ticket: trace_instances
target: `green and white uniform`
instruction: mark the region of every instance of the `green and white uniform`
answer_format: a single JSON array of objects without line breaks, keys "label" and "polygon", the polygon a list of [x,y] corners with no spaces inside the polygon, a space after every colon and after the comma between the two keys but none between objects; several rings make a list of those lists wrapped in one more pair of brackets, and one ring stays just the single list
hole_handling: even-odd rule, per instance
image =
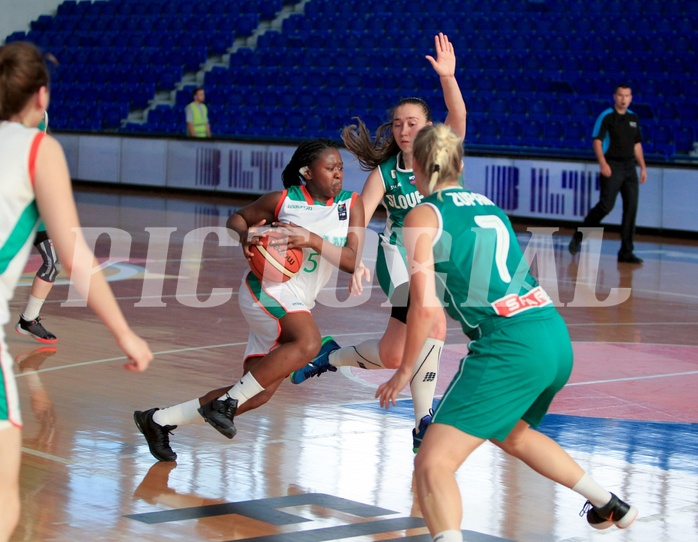
[{"label": "green and white uniform", "polygon": [[[335,267],[331,263],[309,248],[304,248],[302,269],[289,280],[282,283],[262,282],[250,271],[244,277],[238,298],[240,308],[250,326],[250,330],[245,358],[264,355],[278,346],[280,327],[279,320],[288,313],[305,311],[310,312],[320,291],[329,280]],[[295,186],[283,191],[275,215],[275,222],[291,222],[304,228],[337,246],[344,246],[347,240],[350,214],[357,197],[356,193],[343,190],[332,200],[322,202],[313,200],[305,186]]]},{"label": "green and white uniform", "polygon": [[[376,265],[376,273],[380,286],[390,300],[397,287],[409,282],[406,253],[403,243],[402,229],[405,217],[409,211],[422,201],[422,195],[416,190],[413,171],[401,168],[401,152],[389,159],[378,167],[385,190],[382,202],[387,211],[386,225],[380,237]],[[407,299],[398,301],[404,304]]]},{"label": "green and white uniform", "polygon": [[13,425],[21,428],[21,420],[15,380],[12,368],[13,360],[7,349],[3,327],[10,320],[9,302],[12,298],[16,286],[25,267],[39,221],[39,215],[35,200],[33,176],[37,151],[44,134],[35,128],[29,128],[15,122],[0,122],[0,211],[0,429]]},{"label": "green and white uniform", "polygon": [[506,214],[485,196],[460,188],[448,188],[430,195],[422,204],[432,206],[440,223],[433,247],[437,292],[449,315],[460,323],[465,334],[471,339],[468,356],[461,361],[460,369],[449,386],[434,416],[434,422],[448,424],[479,438],[503,440],[521,418],[535,428],[545,415],[554,396],[566,383],[572,370],[573,354],[567,327],[549,297],[532,276]]}]

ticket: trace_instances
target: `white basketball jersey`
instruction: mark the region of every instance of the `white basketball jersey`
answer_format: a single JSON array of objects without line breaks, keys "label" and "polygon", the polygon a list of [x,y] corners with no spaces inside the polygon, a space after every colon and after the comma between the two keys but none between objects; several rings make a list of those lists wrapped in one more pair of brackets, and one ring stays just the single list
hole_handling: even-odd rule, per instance
[{"label": "white basketball jersey", "polygon": [[39,216],[35,201],[33,182],[34,163],[39,144],[45,134],[34,128],[28,128],[17,122],[0,122],[0,200],[0,325],[6,324],[10,317],[8,305],[26,263],[39,220]]},{"label": "white basketball jersey", "polygon": [[[304,186],[294,186],[287,190],[279,205],[276,218],[281,222],[292,222],[320,236],[327,241],[337,246],[345,246],[349,229],[349,219],[352,206],[357,197],[356,193],[343,190],[330,202],[315,202]],[[306,247],[303,251],[303,264],[300,271],[285,284],[311,309],[319,292],[329,280],[334,268],[332,264],[310,249]]]}]

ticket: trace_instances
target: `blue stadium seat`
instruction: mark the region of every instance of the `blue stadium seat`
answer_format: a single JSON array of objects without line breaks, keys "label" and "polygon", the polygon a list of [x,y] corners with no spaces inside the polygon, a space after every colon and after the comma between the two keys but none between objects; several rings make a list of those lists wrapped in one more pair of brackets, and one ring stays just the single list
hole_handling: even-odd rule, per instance
[{"label": "blue stadium seat", "polygon": [[301,110],[306,111],[316,108],[315,107],[316,102],[315,95],[309,87],[308,89],[303,89],[298,95],[298,106]]},{"label": "blue stadium seat", "polygon": [[78,13],[77,5],[78,4],[76,0],[65,0],[60,4],[58,5],[57,10],[57,15],[68,16],[76,14]]},{"label": "blue stadium seat", "polygon": [[512,119],[505,119],[500,122],[500,144],[505,145],[516,146],[521,145],[522,137],[522,130],[520,121]]},{"label": "blue stadium seat", "polygon": [[522,123],[522,144],[526,146],[540,146],[543,135],[543,131],[541,122],[537,120],[531,119]]},{"label": "blue stadium seat", "polygon": [[500,75],[495,78],[495,87],[492,91],[498,93],[503,93],[506,97],[510,97],[512,93],[516,90],[513,77],[509,75],[503,74],[505,75]]},{"label": "blue stadium seat", "polygon": [[514,96],[508,100],[508,109],[509,115],[520,117],[526,116],[528,113],[528,102],[526,99],[519,96]]},{"label": "blue stadium seat", "polygon": [[698,98],[698,79],[694,78],[684,80],[683,85],[683,95],[689,100],[695,102]]},{"label": "blue stadium seat", "polygon": [[676,146],[674,138],[674,132],[673,127],[666,124],[658,124],[654,129],[653,133],[652,148],[654,151],[669,156],[673,155],[676,151]]},{"label": "blue stadium seat", "polygon": [[[474,139],[488,112],[499,124],[483,122],[484,138],[498,138],[501,144],[533,144],[560,139],[554,120],[563,123],[565,146],[588,149],[590,125],[601,110],[610,106],[614,84],[629,80],[635,95],[634,105],[644,121],[658,118],[658,125],[647,124],[648,133],[661,124],[671,129],[678,148],[685,148],[693,128],[683,129],[698,116],[693,111],[698,100],[698,82],[693,69],[698,10],[686,4],[672,11],[659,0],[643,0],[630,18],[621,0],[576,1],[563,9],[553,3],[533,6],[509,0],[468,3],[468,18],[457,17],[464,6],[452,1],[438,9],[424,2],[376,0],[363,6],[358,17],[352,4],[315,0],[284,21],[280,30],[268,30],[258,37],[256,50],[242,48],[231,57],[231,69],[214,69],[204,77],[210,100],[218,107],[255,111],[259,107],[288,109],[289,135],[298,131],[302,120],[291,111],[298,108],[333,138],[353,112],[367,118],[409,95],[423,96],[434,109],[434,120],[442,120],[445,113],[440,89],[423,55],[432,48],[431,31],[446,30],[458,51],[468,51],[458,75],[469,111],[469,139]],[[57,53],[61,64],[52,78],[54,104],[130,101],[132,107],[147,105],[157,90],[173,90],[187,71],[198,71],[209,56],[227,53],[237,35],[252,35],[261,20],[273,18],[286,0],[223,3],[211,0],[135,0],[84,2],[70,0],[60,3],[55,17],[38,17],[29,33],[14,33],[8,40],[29,38]],[[152,126],[163,131],[181,120],[181,108],[192,99],[189,91],[177,96],[176,119],[153,113]],[[410,38],[384,31],[399,15]],[[117,123],[116,114],[104,106],[100,123],[105,130]],[[347,67],[339,70],[326,69],[327,58],[345,58]],[[664,127],[654,133],[654,147],[672,140]],[[532,127],[535,118],[543,118],[547,135]],[[356,89],[375,89],[380,96],[365,96]],[[94,123],[77,121],[75,125],[94,129]],[[618,14],[618,26],[605,13]],[[405,17],[419,7],[420,17]],[[455,15],[443,21],[444,8]],[[335,92],[343,84],[347,92]],[[275,127],[264,125],[271,134]]]},{"label": "blue stadium seat", "polygon": [[496,84],[495,80],[492,76],[485,74],[480,74],[475,79],[475,90],[483,92],[493,92],[496,88]]},{"label": "blue stadium seat", "polygon": [[558,148],[565,146],[566,136],[564,123],[556,120],[549,120],[543,124],[543,144],[548,147]]},{"label": "blue stadium seat", "polygon": [[517,93],[524,95],[536,92],[537,82],[537,76],[532,76],[520,74],[515,75],[517,76],[513,76],[513,85]]},{"label": "blue stadium seat", "polygon": [[477,132],[478,143],[491,145],[499,143],[500,132],[500,128],[498,120],[491,118],[486,118],[479,123],[478,134]]},{"label": "blue stadium seat", "polygon": [[686,153],[692,151],[694,143],[698,140],[693,126],[689,125],[680,125],[675,127],[674,132],[674,136],[677,152]]},{"label": "blue stadium seat", "polygon": [[549,115],[548,102],[542,98],[538,98],[531,101],[529,105],[528,111],[530,116],[536,118],[544,118]]},{"label": "blue stadium seat", "polygon": [[317,135],[323,127],[323,119],[321,115],[313,114],[306,116],[305,121],[305,126],[309,137],[316,137]]},{"label": "blue stadium seat", "polygon": [[251,36],[252,34],[259,24],[259,16],[256,14],[245,14],[238,17],[236,21],[235,30],[236,34],[244,37]]},{"label": "blue stadium seat", "polygon": [[288,115],[288,121],[285,129],[286,131],[286,135],[290,137],[295,137],[297,138],[304,137],[305,133],[305,115],[301,112],[295,112]]},{"label": "blue stadium seat", "polygon": [[681,117],[681,110],[679,106],[676,101],[670,100],[662,100],[658,105],[656,113],[658,120],[665,122],[670,121],[680,121]]},{"label": "blue stadium seat", "polygon": [[496,98],[489,103],[488,109],[489,113],[498,117],[504,116],[508,114],[509,101],[505,99],[501,98]]},{"label": "blue stadium seat", "polygon": [[18,31],[11,33],[6,39],[6,43],[9,43],[19,41],[23,41],[27,39],[27,34],[23,31]]},{"label": "blue stadium seat", "polygon": [[573,121],[564,123],[565,131],[565,140],[571,147],[579,147],[584,146],[591,148],[592,143],[591,140],[591,132],[592,128],[591,123],[587,123],[579,121]]}]

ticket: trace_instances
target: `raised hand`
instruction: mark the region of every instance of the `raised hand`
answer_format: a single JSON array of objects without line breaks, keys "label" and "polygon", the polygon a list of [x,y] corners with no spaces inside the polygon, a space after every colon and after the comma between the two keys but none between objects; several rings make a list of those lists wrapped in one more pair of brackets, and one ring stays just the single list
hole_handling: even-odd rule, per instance
[{"label": "raised hand", "polygon": [[425,57],[431,64],[436,73],[441,77],[454,76],[456,67],[456,58],[453,46],[446,35],[440,32],[435,38],[435,43],[436,59],[429,55]]}]

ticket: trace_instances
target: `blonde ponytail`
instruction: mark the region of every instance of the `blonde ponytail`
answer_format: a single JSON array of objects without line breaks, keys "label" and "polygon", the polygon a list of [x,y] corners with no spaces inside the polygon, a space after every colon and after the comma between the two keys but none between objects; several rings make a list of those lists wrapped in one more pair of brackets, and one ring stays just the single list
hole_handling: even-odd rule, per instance
[{"label": "blonde ponytail", "polygon": [[429,193],[433,193],[441,184],[450,183],[458,180],[460,176],[463,154],[463,141],[451,128],[443,124],[434,124],[423,127],[415,139],[413,150],[413,156],[421,168],[429,177],[429,183],[428,187]]}]

